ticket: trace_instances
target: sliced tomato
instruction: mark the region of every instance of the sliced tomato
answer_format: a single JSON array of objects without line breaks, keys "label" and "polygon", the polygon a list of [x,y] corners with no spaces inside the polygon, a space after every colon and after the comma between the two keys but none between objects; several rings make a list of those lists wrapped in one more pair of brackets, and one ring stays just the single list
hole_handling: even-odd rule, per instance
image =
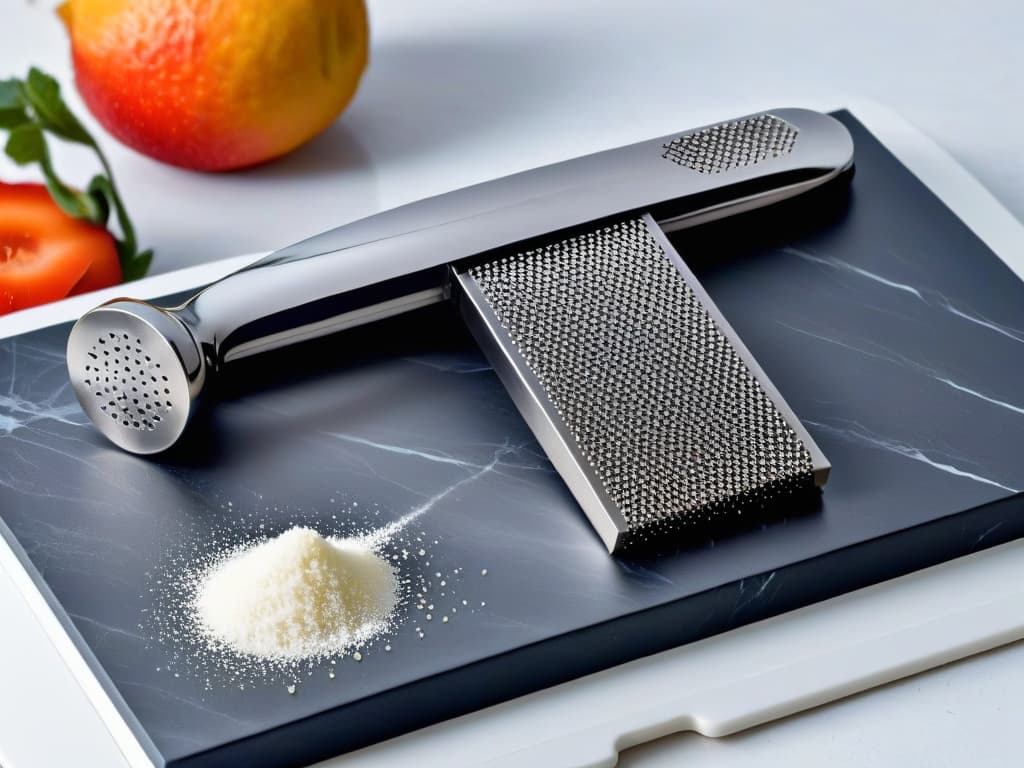
[{"label": "sliced tomato", "polygon": [[115,241],[103,227],[68,216],[53,201],[43,184],[7,184],[0,181],[0,314],[42,304],[76,294],[118,284],[122,278]]}]

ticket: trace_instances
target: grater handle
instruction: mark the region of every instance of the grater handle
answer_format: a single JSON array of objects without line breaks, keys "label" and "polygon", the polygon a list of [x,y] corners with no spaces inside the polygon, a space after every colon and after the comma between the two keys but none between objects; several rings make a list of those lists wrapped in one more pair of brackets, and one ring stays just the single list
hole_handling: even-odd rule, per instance
[{"label": "grater handle", "polygon": [[225,362],[390,316],[443,300],[451,264],[500,248],[614,216],[648,212],[667,230],[689,226],[786,199],[826,183],[853,166],[853,144],[846,127],[828,115],[804,109],[779,109],[563,162],[414,203],[334,229],[270,255],[207,288],[178,310],[184,322],[196,331],[209,364],[216,367]]}]

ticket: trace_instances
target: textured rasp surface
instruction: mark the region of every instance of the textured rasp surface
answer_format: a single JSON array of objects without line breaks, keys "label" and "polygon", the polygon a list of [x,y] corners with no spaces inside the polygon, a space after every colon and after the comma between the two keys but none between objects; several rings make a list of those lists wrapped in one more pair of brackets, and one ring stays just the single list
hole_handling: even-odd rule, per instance
[{"label": "textured rasp surface", "polygon": [[812,483],[812,457],[644,223],[640,218],[475,267],[469,271],[541,386],[606,491],[633,531],[671,519],[689,523],[743,510]]},{"label": "textured rasp surface", "polygon": [[767,114],[713,126],[700,131],[682,136],[664,145],[664,157],[678,164],[702,173],[719,173],[734,168],[755,164],[770,158],[789,154],[794,146],[799,131],[793,126],[774,116]]}]

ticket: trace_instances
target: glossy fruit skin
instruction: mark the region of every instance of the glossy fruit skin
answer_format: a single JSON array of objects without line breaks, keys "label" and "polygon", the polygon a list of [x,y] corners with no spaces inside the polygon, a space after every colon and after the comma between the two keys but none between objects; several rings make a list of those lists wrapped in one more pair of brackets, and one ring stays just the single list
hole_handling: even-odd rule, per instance
[{"label": "glossy fruit skin", "polygon": [[77,87],[90,111],[111,134],[135,150],[167,163],[198,170],[223,171],[261,163],[293,150],[329,126],[352,99],[368,58],[368,28],[364,0],[68,0],[60,11],[70,34]]},{"label": "glossy fruit skin", "polygon": [[0,181],[0,315],[120,283],[122,276],[115,240],[103,227],[67,215],[58,207],[42,184],[7,184]]}]

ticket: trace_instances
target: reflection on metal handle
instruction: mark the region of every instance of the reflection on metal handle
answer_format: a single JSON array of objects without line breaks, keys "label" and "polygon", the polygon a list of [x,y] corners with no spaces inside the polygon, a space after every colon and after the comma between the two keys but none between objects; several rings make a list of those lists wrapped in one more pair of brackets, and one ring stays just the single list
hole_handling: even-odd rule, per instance
[{"label": "reflection on metal handle", "polygon": [[800,109],[781,109],[591,155],[504,178],[412,204],[343,226],[277,252],[203,290],[180,310],[184,319],[198,334],[208,359],[214,365],[442,301],[448,264],[500,248],[623,213],[650,212],[666,231],[691,226],[782,200],[827,182],[852,165],[853,143],[844,126],[827,115]]}]

